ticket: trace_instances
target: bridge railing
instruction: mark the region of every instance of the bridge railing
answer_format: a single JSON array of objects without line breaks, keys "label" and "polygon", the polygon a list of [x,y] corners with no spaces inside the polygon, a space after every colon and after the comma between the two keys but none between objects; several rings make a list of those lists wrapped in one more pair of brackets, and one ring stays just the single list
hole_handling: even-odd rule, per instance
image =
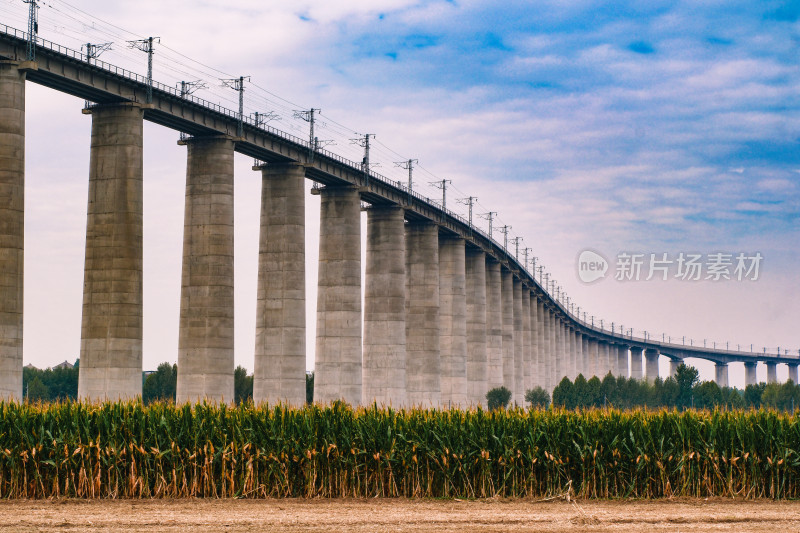
[{"label": "bridge railing", "polygon": [[[508,261],[524,273],[572,320],[587,329],[603,335],[608,335],[632,342],[647,344],[657,343],[677,347],[699,348],[691,338],[686,345],[686,337],[681,337],[681,344],[673,343],[663,334],[660,342],[646,331],[636,332],[632,329],[616,332],[614,327],[606,330],[603,320],[591,316],[591,320],[587,320],[586,313],[582,319],[579,313],[575,313],[559,294],[555,294],[537,280],[535,274],[528,271],[527,266],[519,263],[518,259],[490,235],[475,226],[461,215],[445,207],[439,202],[408,188],[406,184],[368,170],[364,172],[361,165],[340,155],[325,149],[316,148],[308,141],[266,124],[258,124],[253,116],[241,116],[238,112],[191,94],[182,94],[178,88],[153,80],[137,73],[89,56],[81,52],[37,36],[36,41],[37,47],[54,52],[139,84],[145,89],[149,86],[154,90],[195,104],[203,108],[241,122],[264,133],[268,133],[346,166],[355,173],[362,172],[367,179],[376,179],[397,189],[423,203],[428,207],[440,211],[443,216],[448,216],[466,226],[504,252]],[[28,33],[0,23],[0,32],[23,41],[28,41]],[[752,351],[752,344],[750,352],[736,352],[767,357],[782,357],[780,347],[777,354],[767,353],[766,348],[761,352]],[[719,348],[713,342],[713,348],[703,347],[711,351],[730,352],[728,342],[725,349]],[[785,348],[784,355],[790,358],[789,350]]]}]

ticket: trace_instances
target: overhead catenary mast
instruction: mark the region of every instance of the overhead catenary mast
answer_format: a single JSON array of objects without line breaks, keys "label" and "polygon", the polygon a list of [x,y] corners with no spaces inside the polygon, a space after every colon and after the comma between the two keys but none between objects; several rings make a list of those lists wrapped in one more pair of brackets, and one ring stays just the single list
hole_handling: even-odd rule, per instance
[{"label": "overhead catenary mast", "polygon": [[238,114],[237,137],[243,137],[243,123],[244,101],[244,81],[250,81],[250,76],[241,76],[237,79],[222,79],[221,81],[224,86],[234,89],[239,93],[239,110]]},{"label": "overhead catenary mast", "polygon": [[447,184],[451,184],[452,180],[443,179],[437,181],[429,182],[429,184],[438,188],[442,190],[442,210],[446,212],[446,198]]},{"label": "overhead catenary mast", "polygon": [[23,0],[24,3],[29,4],[28,32],[27,47],[27,60],[31,61],[35,61],[35,50],[37,41],[38,27],[38,12],[39,6],[38,4],[39,0]]},{"label": "overhead catenary mast", "polygon": [[160,43],[160,37],[148,37],[150,38],[140,40],[126,41],[129,43],[129,47],[138,49],[147,53],[148,57],[147,84],[146,103],[152,103],[153,65],[154,43]]},{"label": "overhead catenary mast", "polygon": [[91,59],[96,59],[105,51],[110,50],[113,44],[114,43],[102,43],[98,44],[88,43],[82,46],[82,50],[86,50],[86,58],[87,62],[91,64]]}]

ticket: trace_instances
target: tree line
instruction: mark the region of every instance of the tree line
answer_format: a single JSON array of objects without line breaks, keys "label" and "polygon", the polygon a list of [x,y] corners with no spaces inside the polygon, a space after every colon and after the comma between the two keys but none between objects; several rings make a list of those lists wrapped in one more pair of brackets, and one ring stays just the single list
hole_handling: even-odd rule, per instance
[{"label": "tree line", "polygon": [[[800,407],[800,386],[790,381],[780,384],[759,384],[747,386],[744,390],[728,387],[720,387],[713,381],[700,381],[697,368],[681,364],[674,377],[658,378],[652,383],[631,378],[616,377],[609,373],[602,380],[595,376],[588,380],[582,375],[578,375],[573,382],[565,376],[552,392],[552,405],[569,409],[599,407],[611,407],[626,409],[641,407],[656,408],[664,407],[677,409],[726,407],[731,408],[772,408],[789,411]],[[41,369],[27,367],[23,369],[23,396],[30,401],[52,402],[77,399],[79,359],[72,368],[64,367]],[[161,363],[155,372],[143,377],[143,403],[148,404],[154,401],[175,401],[177,378],[177,364]],[[253,399],[253,376],[241,365],[234,370],[234,399],[237,404]],[[539,386],[525,393],[526,404],[536,407],[548,407],[551,402],[551,395]],[[487,397],[490,409],[508,405],[512,394],[508,389],[498,388],[488,392]],[[306,399],[309,404],[313,401],[314,372],[306,375]]]},{"label": "tree line", "polygon": [[651,383],[646,381],[614,376],[610,373],[601,380],[597,376],[587,380],[579,374],[573,382],[565,377],[552,392],[553,405],[570,409],[596,407],[612,407],[623,409],[640,407],[657,408],[661,407],[683,409],[709,409],[720,407],[732,409],[751,408],[772,408],[789,411],[800,407],[800,387],[791,381],[780,384],[764,384],[748,385],[744,390],[730,387],[721,387],[713,381],[700,381],[698,371],[693,367],[682,364],[677,368],[676,376],[664,379],[658,378]]},{"label": "tree line", "polygon": [[[23,396],[29,401],[51,402],[77,399],[78,389],[79,359],[73,368],[64,367],[41,369],[26,366],[23,370]],[[143,373],[142,399],[146,405],[156,401],[175,402],[177,381],[177,365],[164,362],[159,365],[156,371],[148,374]],[[253,375],[248,373],[244,367],[238,366],[234,372],[234,400],[237,405],[252,399],[253,391]],[[313,395],[313,373],[306,376],[306,386],[307,400],[310,404]]]}]

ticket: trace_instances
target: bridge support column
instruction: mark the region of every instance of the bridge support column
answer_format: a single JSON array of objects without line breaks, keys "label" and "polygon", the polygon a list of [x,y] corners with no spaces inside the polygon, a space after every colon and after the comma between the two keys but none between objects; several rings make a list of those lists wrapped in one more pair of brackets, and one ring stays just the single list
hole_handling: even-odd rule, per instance
[{"label": "bridge support column", "polygon": [[467,322],[467,404],[475,406],[486,406],[486,395],[488,391],[487,380],[488,369],[487,360],[487,312],[486,305],[487,299],[486,284],[486,254],[479,250],[471,249],[466,252],[466,300]]},{"label": "bridge support column", "polygon": [[659,352],[655,349],[649,348],[645,350],[646,370],[646,378],[649,383],[653,383],[659,375]]},{"label": "bridge support column", "polygon": [[521,288],[521,304],[522,322],[523,344],[523,353],[521,373],[522,375],[520,393],[520,406],[525,404],[524,398],[526,391],[532,388],[531,383],[532,360],[531,355],[531,318],[530,293],[527,287],[523,285]]},{"label": "bridge support column", "polygon": [[577,375],[578,359],[578,346],[576,338],[576,331],[571,326],[567,326],[567,336],[570,346],[570,366],[568,376],[573,382]]},{"label": "bridge support column", "polygon": [[537,299],[533,293],[529,291],[528,296],[528,300],[530,308],[531,346],[530,379],[530,387],[542,386],[541,379],[539,359],[540,347],[540,333],[539,328],[538,305]]},{"label": "bridge support column", "polygon": [[213,402],[234,401],[234,177],[234,140],[220,136],[180,141],[187,145],[187,159],[179,336],[176,404],[208,400]]},{"label": "bridge support column", "polygon": [[616,375],[619,377],[623,377],[627,379],[629,375],[628,360],[629,362],[628,352],[628,348],[626,345],[618,344],[617,347],[617,368]]},{"label": "bridge support column", "polygon": [[22,400],[23,348],[23,286],[24,264],[24,159],[25,137],[25,73],[19,69],[19,62],[0,61],[0,199],[0,288],[0,400]]},{"label": "bridge support column", "polygon": [[502,301],[501,305],[503,314],[503,341],[502,345],[503,355],[502,359],[503,375],[503,385],[511,391],[513,400],[514,384],[515,380],[514,373],[515,358],[514,321],[514,303],[513,274],[505,269],[501,269],[502,287]]},{"label": "bridge support column", "polygon": [[635,346],[630,347],[631,361],[631,372],[630,377],[634,379],[641,380],[644,378],[643,369],[643,359],[642,361],[643,350],[641,347]]},{"label": "bridge support column", "polygon": [[[603,366],[601,372],[599,376],[601,380],[611,371],[612,366],[611,349],[611,345],[607,342],[601,342],[602,352],[603,354],[601,358]],[[614,361],[614,368],[616,365],[616,361]]]},{"label": "bridge support column", "polygon": [[438,226],[431,223],[420,224],[410,223],[406,225],[406,397],[406,402],[408,406],[439,407],[441,396],[441,388],[439,284],[439,247]]},{"label": "bridge support column", "polygon": [[367,238],[364,313],[363,370],[362,379],[363,386],[362,403],[401,407],[406,404],[406,310],[405,297],[406,293],[404,212],[400,206],[373,206],[367,212]]},{"label": "bridge support column", "polygon": [[442,405],[455,407],[467,405],[467,352],[466,332],[465,243],[462,238],[440,238],[439,245],[440,271],[440,303],[442,387]]},{"label": "bridge support column", "polygon": [[536,303],[537,309],[537,319],[538,323],[537,327],[539,334],[537,344],[538,348],[537,371],[540,385],[546,390],[550,390],[550,384],[547,363],[550,351],[549,344],[549,334],[548,317],[549,313],[542,300],[537,299]]},{"label": "bridge support column", "polygon": [[487,378],[488,382],[487,386],[489,390],[502,386],[503,382],[503,309],[501,264],[487,255],[486,272],[487,294],[487,359],[488,373]]},{"label": "bridge support column", "polygon": [[560,382],[563,376],[563,362],[564,354],[562,330],[562,323],[558,315],[554,314],[553,317],[553,334],[554,338],[553,342],[555,347],[553,357],[553,387],[557,386]]},{"label": "bridge support column", "polygon": [[269,164],[261,168],[262,176],[258,281],[253,395],[254,403],[268,402],[272,404],[283,402],[300,407],[306,402],[305,381],[306,354],[305,263],[305,168],[297,163]]},{"label": "bridge support column", "polygon": [[83,112],[92,114],[92,123],[82,319],[81,345],[78,396],[81,400],[98,401],[136,398],[142,391],[142,359],[143,167],[143,109],[136,104],[99,105]]},{"label": "bridge support column", "polygon": [[715,363],[715,381],[717,385],[721,388],[729,386],[728,375],[728,365],[725,363]]},{"label": "bridge support column", "polygon": [[360,197],[356,187],[325,187],[320,190],[321,204],[315,372],[314,400],[325,403],[340,399],[353,406],[359,405],[362,399],[361,270]]},{"label": "bridge support column", "polygon": [[588,380],[597,375],[597,341],[594,339],[589,339],[589,357],[588,364],[586,368],[586,374],[582,377],[584,377]]},{"label": "bridge support column", "polygon": [[582,334],[582,360],[581,367],[579,373],[583,375],[583,377],[587,379],[591,377],[591,372],[592,362],[590,348],[590,340],[588,336]]},{"label": "bridge support column", "polygon": [[524,386],[524,339],[522,301],[522,281],[514,278],[513,283],[514,311],[514,378],[512,392],[512,401],[518,405],[524,404],[524,391],[522,390]]},{"label": "bridge support column", "polygon": [[745,374],[745,386],[750,385],[755,385],[758,383],[757,376],[757,362],[744,362]]},{"label": "bridge support column", "polygon": [[766,362],[767,374],[767,383],[770,384],[777,383],[777,363],[773,362]]},{"label": "bridge support column", "polygon": [[670,377],[676,377],[678,368],[683,361],[679,359],[670,359]]},{"label": "bridge support column", "polygon": [[791,380],[794,384],[798,384],[798,363],[787,363],[788,373],[788,380]]}]

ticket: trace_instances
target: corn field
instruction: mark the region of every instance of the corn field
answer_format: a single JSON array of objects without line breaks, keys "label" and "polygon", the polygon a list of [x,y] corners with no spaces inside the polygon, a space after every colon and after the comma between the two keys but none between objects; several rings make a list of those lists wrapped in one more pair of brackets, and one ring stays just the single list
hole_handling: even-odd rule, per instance
[{"label": "corn field", "polygon": [[542,497],[572,490],[573,496],[588,498],[706,496],[800,498],[800,417],[772,411],[637,411],[593,410],[582,412],[562,411],[404,410],[310,406],[300,409],[273,407],[151,404],[146,407],[137,402],[90,405],[69,402],[43,405],[0,403],[0,498],[164,498],[187,497],[238,498],[293,497]]}]

